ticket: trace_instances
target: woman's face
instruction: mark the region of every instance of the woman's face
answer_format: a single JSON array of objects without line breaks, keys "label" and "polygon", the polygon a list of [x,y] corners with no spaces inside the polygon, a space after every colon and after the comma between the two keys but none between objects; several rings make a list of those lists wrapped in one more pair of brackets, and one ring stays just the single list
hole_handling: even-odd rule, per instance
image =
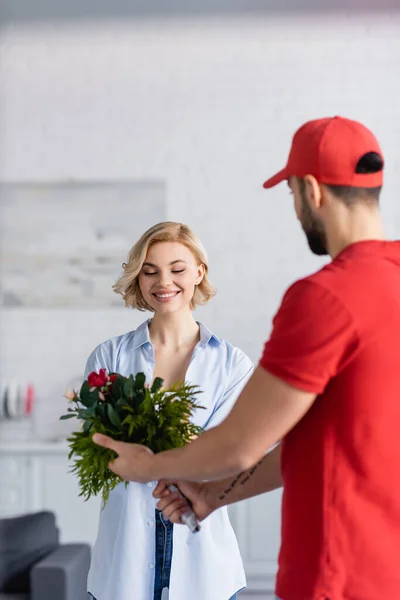
[{"label": "woman's face", "polygon": [[202,280],[204,275],[204,265],[199,265],[193,253],[184,245],[178,242],[157,242],[150,246],[139,276],[139,285],[143,296],[148,305],[157,313],[169,313],[178,311],[184,308],[188,309],[194,294],[195,288]]}]

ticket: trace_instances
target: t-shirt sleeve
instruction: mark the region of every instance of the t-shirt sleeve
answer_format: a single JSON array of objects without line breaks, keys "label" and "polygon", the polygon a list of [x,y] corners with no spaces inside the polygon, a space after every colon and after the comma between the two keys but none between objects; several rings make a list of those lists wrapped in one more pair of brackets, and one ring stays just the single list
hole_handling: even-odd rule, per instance
[{"label": "t-shirt sleeve", "polygon": [[289,288],[273,321],[273,328],[270,339],[266,342],[260,364],[264,369],[293,386],[307,392],[318,394],[323,392],[330,379],[336,375],[344,367],[354,354],[358,345],[358,337],[351,314],[339,299],[330,291],[310,280],[301,280]]}]

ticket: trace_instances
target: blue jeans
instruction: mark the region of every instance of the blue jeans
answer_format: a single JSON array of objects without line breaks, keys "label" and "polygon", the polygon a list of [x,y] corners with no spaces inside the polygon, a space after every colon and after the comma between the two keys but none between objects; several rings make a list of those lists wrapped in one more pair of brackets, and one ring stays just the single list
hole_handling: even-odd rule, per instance
[{"label": "blue jeans", "polygon": [[169,520],[164,517],[162,513],[156,509],[155,519],[156,525],[155,565],[155,573],[154,600],[161,600],[162,592],[163,588],[169,588],[170,580],[172,558],[173,546],[173,525]]}]

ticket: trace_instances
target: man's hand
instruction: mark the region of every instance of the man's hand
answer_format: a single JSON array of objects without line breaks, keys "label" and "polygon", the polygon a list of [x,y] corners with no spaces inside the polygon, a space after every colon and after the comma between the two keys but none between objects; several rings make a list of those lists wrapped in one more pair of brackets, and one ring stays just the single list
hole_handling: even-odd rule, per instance
[{"label": "man's hand", "polygon": [[170,491],[167,486],[173,483],[190,502],[192,508],[199,520],[203,520],[215,510],[224,506],[250,498],[282,487],[283,483],[281,475],[281,444],[279,444],[252,468],[237,475],[233,478],[213,482],[191,483],[179,480],[160,480],[153,493],[154,497],[159,499],[157,506],[169,520],[179,524],[181,515],[188,509],[189,505],[187,501],[180,498],[178,494]]},{"label": "man's hand", "polygon": [[92,439],[94,443],[104,447],[115,451],[119,456],[109,464],[109,469],[119,476],[125,481],[133,481],[145,483],[151,480],[150,469],[153,459],[153,452],[148,448],[142,445],[126,443],[114,440],[111,438],[101,434],[95,434]]},{"label": "man's hand", "polygon": [[[212,503],[207,483],[192,483],[181,481],[176,482],[161,480],[154,491],[153,496],[159,499],[157,506],[158,510],[162,511],[165,517],[174,523],[181,523],[180,519],[181,515],[191,508],[200,522],[211,514],[216,508]],[[191,507],[186,500],[180,498],[176,493],[172,492],[168,489],[168,485],[174,483],[182,494],[191,502]]]}]

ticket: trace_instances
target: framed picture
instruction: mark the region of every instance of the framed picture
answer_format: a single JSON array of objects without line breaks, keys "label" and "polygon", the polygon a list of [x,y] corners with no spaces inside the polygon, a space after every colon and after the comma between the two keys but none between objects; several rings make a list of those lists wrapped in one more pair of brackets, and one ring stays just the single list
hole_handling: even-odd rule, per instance
[{"label": "framed picture", "polygon": [[0,305],[4,307],[55,308],[103,308],[113,306],[123,306],[121,299],[112,290],[112,285],[122,271],[122,266],[130,249],[147,228],[166,219],[166,196],[163,182],[98,182],[27,184],[0,183]]}]

